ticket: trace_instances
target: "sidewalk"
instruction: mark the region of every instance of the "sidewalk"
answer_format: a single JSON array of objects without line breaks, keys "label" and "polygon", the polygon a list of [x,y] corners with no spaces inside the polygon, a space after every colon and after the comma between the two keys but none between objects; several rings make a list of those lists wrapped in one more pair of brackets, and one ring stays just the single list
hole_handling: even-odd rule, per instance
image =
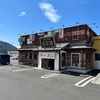
[{"label": "sidewalk", "polygon": [[100,85],[100,72],[94,79],[91,83]]}]

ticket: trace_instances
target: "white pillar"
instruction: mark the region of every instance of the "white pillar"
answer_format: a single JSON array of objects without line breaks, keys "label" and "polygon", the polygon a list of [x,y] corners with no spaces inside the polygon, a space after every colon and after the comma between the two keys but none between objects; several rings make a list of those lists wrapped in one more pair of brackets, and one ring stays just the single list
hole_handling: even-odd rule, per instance
[{"label": "white pillar", "polygon": [[40,56],[40,54],[39,52],[38,59],[38,68],[40,68],[41,70],[42,66],[42,60]]},{"label": "white pillar", "polygon": [[59,71],[59,53],[56,53],[55,51],[55,55],[54,64],[54,70]]}]

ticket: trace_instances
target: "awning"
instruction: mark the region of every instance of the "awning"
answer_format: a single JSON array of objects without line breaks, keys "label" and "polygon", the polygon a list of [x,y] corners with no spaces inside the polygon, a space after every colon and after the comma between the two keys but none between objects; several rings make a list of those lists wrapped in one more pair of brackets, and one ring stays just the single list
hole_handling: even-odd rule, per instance
[{"label": "awning", "polygon": [[72,47],[67,47],[66,50],[71,49],[93,49],[91,50],[96,51],[96,49],[92,47],[88,46],[70,46]]},{"label": "awning", "polygon": [[72,47],[67,47],[67,49],[88,49],[86,48],[91,49],[95,49],[93,47],[85,46],[70,46]]}]

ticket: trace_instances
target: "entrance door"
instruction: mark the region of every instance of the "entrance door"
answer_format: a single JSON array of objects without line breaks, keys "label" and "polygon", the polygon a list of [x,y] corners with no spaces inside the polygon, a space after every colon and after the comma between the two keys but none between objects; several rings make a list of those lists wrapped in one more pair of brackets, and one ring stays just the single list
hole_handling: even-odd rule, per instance
[{"label": "entrance door", "polygon": [[96,69],[100,69],[100,53],[95,53],[95,67]]},{"label": "entrance door", "polygon": [[71,56],[71,66],[74,67],[80,67],[80,54],[78,53],[72,53]]},{"label": "entrance door", "polygon": [[48,59],[42,59],[42,68],[47,69],[48,67]]},{"label": "entrance door", "polygon": [[42,59],[42,68],[47,69],[54,70],[54,59]]}]

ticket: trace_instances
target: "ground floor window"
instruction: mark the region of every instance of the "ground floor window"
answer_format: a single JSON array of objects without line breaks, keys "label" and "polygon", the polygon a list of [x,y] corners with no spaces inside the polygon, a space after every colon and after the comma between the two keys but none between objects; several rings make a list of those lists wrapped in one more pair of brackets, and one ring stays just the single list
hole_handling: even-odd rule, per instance
[{"label": "ground floor window", "polygon": [[64,67],[66,67],[66,62],[67,58],[66,57],[66,53],[62,53],[61,56],[61,65],[62,69]]},{"label": "ground floor window", "polygon": [[25,52],[20,52],[20,53],[19,57],[20,55],[19,62],[25,65],[31,65],[37,67],[38,65],[38,52],[28,51],[23,51]]},{"label": "ground floor window", "polygon": [[72,53],[71,56],[71,65],[74,67],[80,67],[80,54],[78,53]]},{"label": "ground floor window", "polygon": [[91,53],[86,53],[86,59],[87,63],[91,63]]},{"label": "ground floor window", "polygon": [[29,60],[32,60],[32,53],[29,53]]},{"label": "ground floor window", "polygon": [[33,59],[36,60],[38,59],[37,55],[39,54],[35,53],[33,55]]},{"label": "ground floor window", "polygon": [[25,53],[25,60],[29,59],[28,58],[28,53]]},{"label": "ground floor window", "polygon": [[79,68],[88,69],[92,67],[93,66],[92,63],[92,53],[90,53],[90,52],[85,50],[85,51],[81,53],[80,51],[79,53],[75,51],[68,51],[67,54],[67,67],[74,67]]},{"label": "ground floor window", "polygon": [[95,61],[100,61],[100,53],[95,53]]},{"label": "ground floor window", "polygon": [[100,71],[100,53],[98,52],[99,53],[95,53],[95,60],[94,58],[95,62],[95,69],[99,69]]}]

